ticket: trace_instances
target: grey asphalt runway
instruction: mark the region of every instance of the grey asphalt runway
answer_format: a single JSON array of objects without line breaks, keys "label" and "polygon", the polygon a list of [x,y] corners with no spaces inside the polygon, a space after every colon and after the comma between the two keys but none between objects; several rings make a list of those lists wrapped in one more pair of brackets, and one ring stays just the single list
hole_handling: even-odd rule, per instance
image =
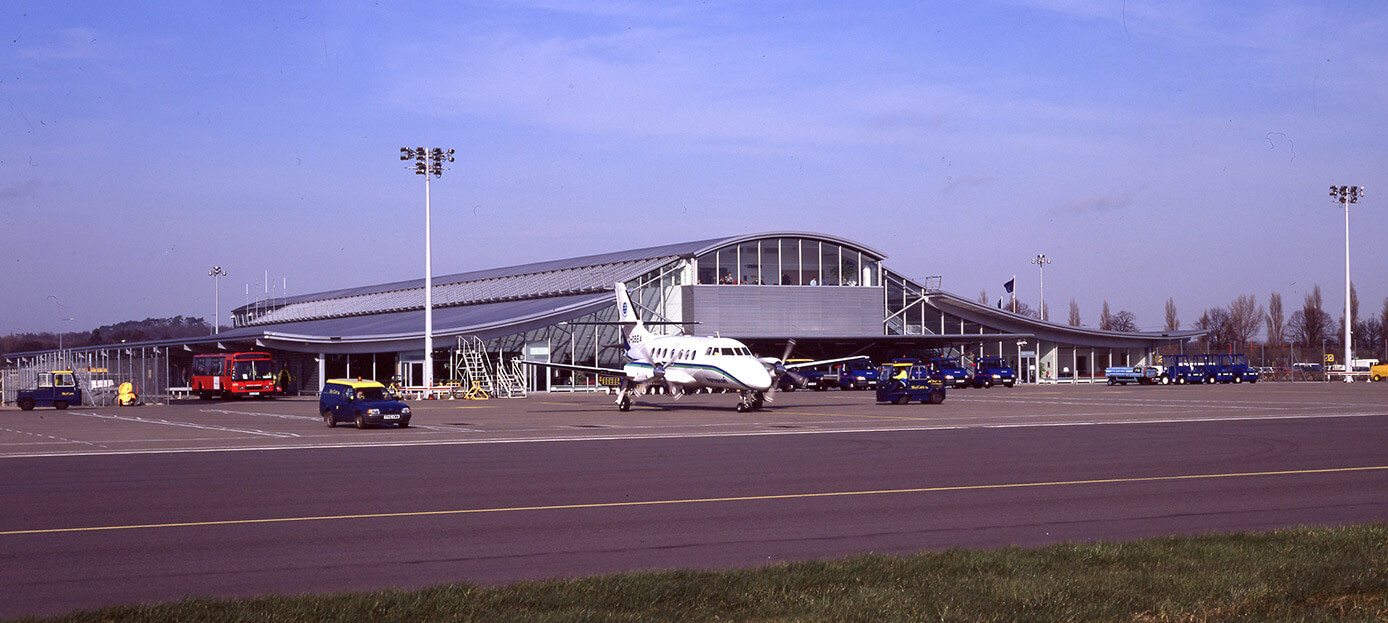
[{"label": "grey asphalt runway", "polygon": [[1202,388],[1035,387],[952,392],[945,405],[878,406],[865,391],[781,395],[771,410],[737,415],[725,395],[649,400],[630,413],[617,413],[606,396],[536,395],[522,401],[420,403],[410,430],[328,429],[314,419],[312,401],[192,403],[168,407],[30,412],[0,410],[0,527],[0,616],[61,613],[76,608],[204,595],[225,597],[425,586],[452,582],[496,583],[652,568],[717,568],[870,552],[906,553],[952,547],[986,547],[1388,520],[1388,391],[1386,387],[1264,384]]}]

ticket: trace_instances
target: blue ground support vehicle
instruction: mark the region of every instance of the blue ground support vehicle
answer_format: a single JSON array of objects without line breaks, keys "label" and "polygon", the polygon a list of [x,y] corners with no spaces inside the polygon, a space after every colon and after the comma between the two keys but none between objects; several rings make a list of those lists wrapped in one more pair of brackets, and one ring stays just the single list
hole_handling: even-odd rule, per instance
[{"label": "blue ground support vehicle", "polygon": [[879,371],[867,358],[856,360],[834,365],[831,369],[831,375],[836,375],[838,387],[842,390],[858,390],[878,387]]},{"label": "blue ground support vehicle", "polygon": [[353,422],[357,428],[362,429],[382,424],[396,424],[400,428],[408,428],[411,417],[411,408],[405,403],[390,397],[384,385],[374,381],[342,379],[333,379],[325,382],[320,394],[319,409],[325,424],[329,427],[335,427],[338,422]]},{"label": "blue ground support vehicle", "polygon": [[1193,355],[1193,359],[1204,373],[1206,383],[1234,383],[1235,376],[1232,367],[1226,366],[1223,361],[1224,355],[1212,354]]},{"label": "blue ground support vehicle", "polygon": [[946,385],[961,388],[966,387],[972,383],[972,375],[962,366],[957,358],[945,357],[936,357],[931,359],[929,365],[933,371],[941,377]]},{"label": "blue ground support vehicle", "polygon": [[82,394],[76,383],[74,373],[68,369],[49,372],[38,373],[37,387],[33,389],[21,389],[17,392],[16,405],[26,411],[31,410],[37,406],[50,407],[62,410],[72,405],[80,406],[82,402]]},{"label": "blue ground support vehicle", "polygon": [[924,404],[940,404],[946,399],[946,382],[929,366],[920,364],[902,363],[892,363],[881,366],[878,371],[879,381],[876,391],[876,401],[880,403],[906,404],[912,401],[918,401]]},{"label": "blue ground support vehicle", "polygon": [[1189,355],[1174,354],[1174,355],[1162,355],[1162,364],[1164,368],[1162,375],[1162,384],[1195,384],[1204,383],[1205,373]]},{"label": "blue ground support vehicle", "polygon": [[1249,365],[1246,354],[1237,353],[1235,354],[1224,354],[1218,356],[1220,361],[1221,366],[1231,371],[1233,375],[1232,382],[1237,384],[1245,382],[1256,383],[1259,379],[1260,375],[1258,369]]},{"label": "blue ground support vehicle", "polygon": [[1011,389],[1016,383],[1016,373],[1004,358],[985,356],[976,359],[973,367],[974,371],[972,381],[974,388],[991,387],[996,384],[1000,384]]}]

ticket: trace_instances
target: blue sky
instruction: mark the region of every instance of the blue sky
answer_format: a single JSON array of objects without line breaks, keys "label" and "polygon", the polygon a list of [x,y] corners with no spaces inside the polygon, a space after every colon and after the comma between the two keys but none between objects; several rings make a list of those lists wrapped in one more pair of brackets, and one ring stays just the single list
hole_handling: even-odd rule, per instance
[{"label": "blue sky", "polygon": [[1184,326],[1240,294],[1281,293],[1289,312],[1318,283],[1333,314],[1343,306],[1343,213],[1326,194],[1329,184],[1363,184],[1369,194],[1353,211],[1352,263],[1363,314],[1375,313],[1388,295],[1388,183],[1388,11],[1370,1],[1225,3],[1056,0],[849,3],[552,1],[517,2],[125,3],[8,1],[0,11],[0,331],[84,330],[125,319],[213,313],[213,264],[231,272],[220,284],[223,315],[270,278],[297,294],[422,276],[423,183],[397,160],[400,145],[453,147],[458,161],[433,187],[435,273],[440,274],[749,232],[809,229],[844,236],[888,253],[888,266],[912,277],[943,275],[943,288],[973,298],[983,288],[995,300],[1014,273],[1022,300],[1037,301],[1036,253],[1053,257],[1044,279],[1052,316],[1063,320],[1071,297],[1093,327],[1103,301],[1135,313],[1141,328],[1160,328],[1165,298],[1174,297]]}]

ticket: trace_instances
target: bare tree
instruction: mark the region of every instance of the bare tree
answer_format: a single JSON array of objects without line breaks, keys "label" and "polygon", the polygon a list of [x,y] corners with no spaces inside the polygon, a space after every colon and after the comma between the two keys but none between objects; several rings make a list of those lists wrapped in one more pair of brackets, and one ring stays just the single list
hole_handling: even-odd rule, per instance
[{"label": "bare tree", "polygon": [[1263,323],[1265,313],[1262,307],[1256,303],[1256,297],[1252,295],[1239,295],[1230,305],[1228,309],[1228,336],[1231,344],[1245,350],[1249,342]]},{"label": "bare tree", "polygon": [[1293,314],[1288,324],[1292,335],[1300,345],[1310,347],[1319,347],[1330,337],[1328,332],[1332,325],[1333,321],[1323,309],[1323,299],[1319,286],[1315,285],[1311,294],[1305,294],[1303,308]]},{"label": "bare tree", "polygon": [[1319,285],[1314,285],[1312,293],[1305,296],[1303,311],[1305,316],[1303,320],[1304,324],[1304,335],[1307,346],[1314,345],[1319,346],[1319,342],[1329,339],[1329,331],[1331,327],[1331,320],[1328,313],[1323,310],[1323,297]]},{"label": "bare tree", "polygon": [[1029,307],[1025,302],[1018,300],[1016,303],[1016,313],[1020,315],[1039,319],[1040,315],[1037,311]]},{"label": "bare tree", "polygon": [[977,299],[978,303],[985,306],[990,304],[990,301],[988,297],[985,289],[981,289]]},{"label": "bare tree", "polygon": [[[1352,324],[1351,326],[1357,329],[1360,317],[1359,314],[1359,304],[1356,287],[1351,282],[1350,293],[1350,316]],[[1345,321],[1343,310],[1341,310],[1341,314],[1337,319],[1337,329],[1336,334],[1343,344]]]},{"label": "bare tree", "polygon": [[1383,333],[1384,343],[1380,344],[1384,347],[1384,359],[1388,359],[1388,298],[1385,298],[1380,314],[1379,321]]},{"label": "bare tree", "polygon": [[1137,332],[1138,328],[1136,323],[1135,314],[1129,311],[1122,310],[1113,316],[1111,325],[1112,330],[1122,332]]},{"label": "bare tree", "polygon": [[1286,337],[1286,329],[1281,294],[1274,291],[1270,296],[1267,311],[1265,342],[1269,345],[1276,346],[1284,344]]},{"label": "bare tree", "polygon": [[1082,325],[1079,307],[1076,301],[1072,298],[1069,303],[1068,326],[1077,327]]},{"label": "bare tree", "polygon": [[1042,301],[1042,307],[1040,311],[1040,320],[1049,320],[1049,304]]},{"label": "bare tree", "polygon": [[1351,304],[1350,309],[1351,322],[1356,322],[1360,319],[1359,310],[1359,301],[1357,293],[1357,289],[1351,282],[1350,291]]},{"label": "bare tree", "polygon": [[1176,331],[1180,329],[1181,324],[1178,317],[1175,303],[1173,298],[1168,298],[1165,307],[1165,318],[1164,331]]},{"label": "bare tree", "polygon": [[1113,317],[1110,311],[1108,302],[1104,299],[1102,306],[1098,329],[1104,330],[1113,330]]},{"label": "bare tree", "polygon": [[1371,354],[1377,354],[1384,339],[1384,327],[1378,317],[1372,317],[1367,320],[1357,323],[1356,330],[1361,349]]},{"label": "bare tree", "polygon": [[1229,315],[1226,309],[1221,306],[1204,310],[1200,318],[1195,324],[1195,328],[1206,331],[1206,335],[1200,340],[1206,349],[1212,350],[1218,347],[1230,344],[1231,340],[1229,336]]},{"label": "bare tree", "polygon": [[1384,301],[1382,309],[1380,313],[1380,323],[1388,330],[1388,297],[1386,297]]}]

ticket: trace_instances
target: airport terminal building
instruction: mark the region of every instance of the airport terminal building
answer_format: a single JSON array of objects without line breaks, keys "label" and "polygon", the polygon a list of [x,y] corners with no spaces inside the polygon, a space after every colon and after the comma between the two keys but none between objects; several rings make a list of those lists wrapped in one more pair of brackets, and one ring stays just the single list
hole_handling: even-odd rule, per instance
[{"label": "airport terminal building", "polygon": [[[651,330],[737,338],[759,355],[779,356],[788,340],[796,340],[796,357],[822,358],[864,354],[879,362],[896,357],[925,357],[938,352],[961,356],[996,355],[1010,360],[1024,382],[1087,382],[1102,377],[1105,366],[1152,364],[1157,348],[1199,335],[1199,331],[1160,333],[1119,333],[1045,322],[979,303],[940,289],[940,278],[908,275],[887,267],[883,253],[861,243],[815,232],[768,232],[681,243],[434,277],[433,282],[433,376],[439,383],[460,377],[460,348],[485,351],[493,362],[514,362],[517,358],[618,368],[623,364],[618,327],[607,323],[616,319],[613,283],[624,282],[647,318],[664,322]],[[193,353],[266,349],[294,376],[293,390],[315,393],[326,378],[361,377],[382,380],[398,377],[406,387],[422,383],[424,360],[424,281],[420,279],[258,301],[233,310],[233,328],[213,337],[117,346],[132,357],[135,348],[163,349],[169,385],[176,385]],[[535,372],[528,365],[526,382],[531,390],[595,382],[560,372]],[[87,347],[67,354],[68,358],[110,360],[103,347]],[[40,354],[10,355],[21,363]]]}]

